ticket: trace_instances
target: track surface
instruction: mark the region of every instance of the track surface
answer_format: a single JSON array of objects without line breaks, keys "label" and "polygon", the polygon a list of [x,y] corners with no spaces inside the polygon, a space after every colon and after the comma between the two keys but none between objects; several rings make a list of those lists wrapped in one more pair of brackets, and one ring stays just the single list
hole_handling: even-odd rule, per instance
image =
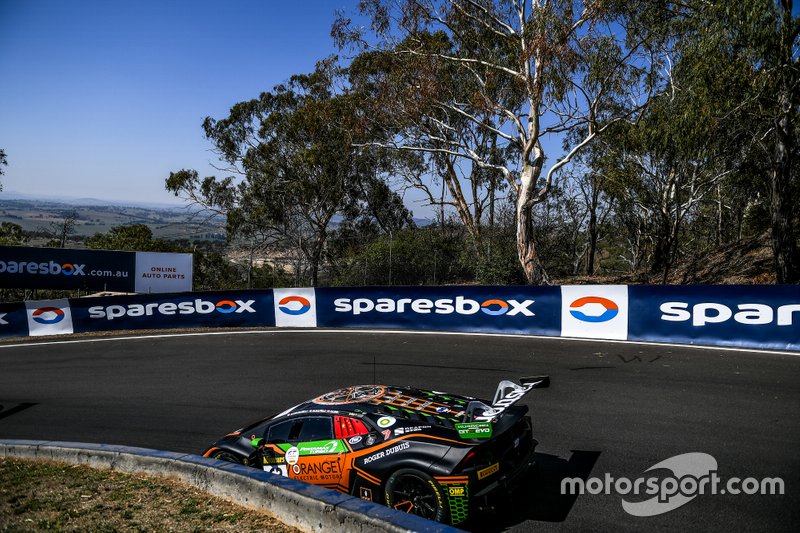
[{"label": "track surface", "polygon": [[[534,422],[539,466],[507,507],[474,528],[487,531],[580,530],[623,531],[627,530],[800,531],[800,355],[775,354],[561,340],[447,335],[272,331],[260,333],[110,340],[98,342],[0,346],[0,437],[109,443],[197,453],[221,435],[254,420],[340,386],[379,382],[491,397],[499,379],[549,373],[553,386],[526,396]],[[625,514],[618,495],[561,496],[559,483],[563,477],[638,477],[657,462],[688,452],[705,452],[717,459],[720,477],[782,477],[786,484],[786,496],[703,495],[676,510],[655,517],[641,518]]]}]

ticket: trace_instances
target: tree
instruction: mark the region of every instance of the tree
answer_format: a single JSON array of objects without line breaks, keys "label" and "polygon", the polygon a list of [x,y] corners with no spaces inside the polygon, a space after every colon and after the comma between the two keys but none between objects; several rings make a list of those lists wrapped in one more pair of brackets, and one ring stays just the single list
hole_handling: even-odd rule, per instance
[{"label": "tree", "polygon": [[[381,154],[364,154],[352,148],[354,130],[351,126],[357,103],[349,94],[337,94],[340,72],[334,57],[320,62],[313,74],[293,76],[287,84],[278,86],[258,98],[234,105],[229,117],[221,120],[207,118],[203,125],[207,138],[212,142],[231,175],[219,180],[213,176],[200,180],[196,171],[187,170],[171,173],[166,182],[167,189],[191,202],[226,216],[228,236],[265,243],[274,242],[299,250],[309,266],[312,286],[318,284],[320,266],[334,217],[340,215],[352,217],[371,214],[382,224],[402,226],[411,221],[410,215],[390,191],[379,191],[377,176],[389,163]],[[382,201],[382,205],[371,205],[376,198]]]},{"label": "tree", "polygon": [[63,212],[63,219],[58,222],[54,221],[50,223],[49,228],[39,228],[43,233],[47,234],[50,238],[46,245],[50,247],[65,248],[68,238],[75,233],[75,228],[78,218],[78,213],[74,210]]},{"label": "tree", "polygon": [[[596,2],[546,1],[405,0],[397,2],[373,0],[360,3],[362,14],[369,16],[376,36],[370,40],[342,14],[331,30],[340,46],[351,44],[373,56],[390,57],[380,61],[395,68],[373,70],[365,80],[372,93],[385,96],[380,106],[394,125],[374,145],[427,154],[440,170],[459,164],[468,169],[486,169],[502,175],[515,197],[517,254],[529,283],[546,282],[548,278],[535,245],[533,207],[547,198],[557,172],[617,121],[635,121],[655,92],[660,64],[655,39],[644,29],[659,10],[643,15],[647,2]],[[582,128],[586,133],[548,164],[545,146],[550,138],[561,139],[564,133]],[[453,83],[464,84],[453,90]]]},{"label": "tree", "polygon": [[[7,161],[7,156],[4,150],[0,148],[0,176],[4,175],[4,171],[3,166],[7,166],[8,162]],[[2,191],[2,183],[0,183],[0,191]]]},{"label": "tree", "polygon": [[132,251],[165,252],[174,252],[181,251],[179,247],[169,242],[154,238],[152,230],[146,224],[132,224],[112,227],[107,233],[98,233],[87,239],[86,244],[89,249]]},{"label": "tree", "polygon": [[[769,200],[770,230],[777,283],[800,283],[800,260],[797,243],[798,150],[797,135],[800,100],[800,54],[798,50],[798,36],[800,32],[800,18],[793,14],[793,0],[756,0],[743,4],[731,2],[720,3],[696,1],[687,2],[686,17],[680,20],[682,61],[691,67],[699,78],[707,81],[704,85],[709,97],[732,104],[727,112],[717,117],[742,167],[751,170],[748,179],[759,185],[762,194]],[[739,190],[752,191],[752,187]]]},{"label": "tree", "polygon": [[[598,171],[611,178],[612,183],[605,185],[623,205],[642,212],[642,218],[648,222],[644,229],[653,242],[651,272],[660,274],[665,284],[679,251],[679,240],[684,223],[707,196],[717,190],[717,184],[734,170],[735,158],[721,156],[729,148],[724,134],[719,131],[719,123],[715,119],[719,110],[713,101],[697,97],[697,91],[681,90],[672,98],[655,101],[637,126],[619,125],[608,137],[612,142],[597,163]],[[677,84],[681,88],[682,72],[676,72]]]},{"label": "tree", "polygon": [[27,244],[28,238],[21,226],[10,222],[2,222],[0,225],[0,245],[13,246]]}]

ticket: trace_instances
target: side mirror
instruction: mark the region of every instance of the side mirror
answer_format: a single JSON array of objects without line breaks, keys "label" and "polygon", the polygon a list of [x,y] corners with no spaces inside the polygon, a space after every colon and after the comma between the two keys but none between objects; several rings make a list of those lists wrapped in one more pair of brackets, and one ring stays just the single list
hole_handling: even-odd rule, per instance
[{"label": "side mirror", "polygon": [[251,440],[251,445],[252,447],[257,449],[261,447],[264,442],[265,438],[256,438]]}]

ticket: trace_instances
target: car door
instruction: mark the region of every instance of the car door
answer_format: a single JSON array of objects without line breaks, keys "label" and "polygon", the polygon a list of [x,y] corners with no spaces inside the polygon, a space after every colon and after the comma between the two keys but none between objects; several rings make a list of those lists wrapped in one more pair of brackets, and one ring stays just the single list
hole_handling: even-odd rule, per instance
[{"label": "car door", "polygon": [[336,487],[340,482],[345,466],[347,447],[341,439],[335,439],[332,416],[324,415],[298,417],[272,425],[268,430],[266,438],[272,453],[271,457],[265,456],[265,469],[295,479],[329,487]]}]

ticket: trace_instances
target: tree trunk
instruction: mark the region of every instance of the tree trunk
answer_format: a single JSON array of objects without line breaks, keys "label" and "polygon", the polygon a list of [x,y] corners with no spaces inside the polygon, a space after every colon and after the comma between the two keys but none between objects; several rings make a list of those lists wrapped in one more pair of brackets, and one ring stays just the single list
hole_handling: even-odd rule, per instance
[{"label": "tree trunk", "polygon": [[792,127],[790,119],[791,105],[789,95],[785,91],[780,97],[781,115],[776,125],[776,145],[775,156],[772,173],[772,188],[771,209],[773,261],[778,284],[800,282],[800,268],[798,264],[797,247],[792,223],[791,170],[792,165],[791,154],[793,148]]},{"label": "tree trunk", "polygon": [[595,259],[598,237],[597,216],[597,212],[599,200],[599,192],[597,187],[593,183],[591,203],[589,213],[588,234],[589,238],[587,264],[587,275],[593,276],[595,272]]},{"label": "tree trunk", "polygon": [[517,226],[516,231],[518,258],[525,274],[527,283],[536,285],[549,284],[549,279],[538,255],[533,238],[533,226],[532,207],[536,203],[535,190],[536,177],[539,177],[534,166],[526,165],[523,169],[521,182],[516,203],[516,214]]},{"label": "tree trunk", "polygon": [[660,274],[662,277],[662,283],[666,284],[666,278],[668,272],[672,247],[672,236],[671,225],[668,218],[662,214],[659,219],[657,232],[655,236],[653,259],[651,270],[652,274]]}]

